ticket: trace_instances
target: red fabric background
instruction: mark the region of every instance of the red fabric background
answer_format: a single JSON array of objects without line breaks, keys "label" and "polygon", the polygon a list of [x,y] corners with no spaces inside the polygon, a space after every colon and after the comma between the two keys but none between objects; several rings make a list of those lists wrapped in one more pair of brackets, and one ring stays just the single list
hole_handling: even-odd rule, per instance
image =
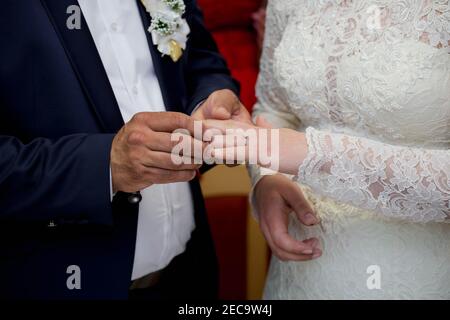
[{"label": "red fabric background", "polygon": [[235,197],[220,197],[210,198],[206,200],[206,207],[209,214],[209,219],[219,263],[220,280],[219,287],[219,298],[226,300],[246,300],[246,271],[247,265],[246,261],[247,257],[246,242],[247,225],[246,222],[248,201],[246,196]]},{"label": "red fabric background", "polygon": [[221,28],[236,27],[246,27],[251,25],[251,14],[258,10],[260,8],[262,1],[260,0],[198,0],[198,4],[203,10],[205,17],[205,23],[209,29],[214,31]]},{"label": "red fabric background", "polygon": [[262,2],[261,0],[197,0],[204,13],[206,25],[212,33],[218,45],[220,51],[227,61],[233,75],[241,84],[241,100],[250,111],[256,101],[255,94],[255,85],[258,73],[258,51],[256,41],[255,33],[252,27],[252,23],[251,14],[258,10]]}]

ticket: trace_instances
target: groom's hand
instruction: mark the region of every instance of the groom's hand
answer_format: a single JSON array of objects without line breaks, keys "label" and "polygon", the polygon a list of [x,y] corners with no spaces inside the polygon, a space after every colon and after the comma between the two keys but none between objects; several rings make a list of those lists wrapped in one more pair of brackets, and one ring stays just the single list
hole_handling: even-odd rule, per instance
[{"label": "groom's hand", "polygon": [[288,234],[289,213],[294,212],[301,223],[308,226],[316,225],[320,222],[309,204],[304,197],[299,187],[293,182],[283,175],[278,174],[271,176],[266,176],[261,179],[256,186],[254,191],[255,209],[259,216],[260,227],[274,255],[284,261],[305,261],[317,258],[321,256],[322,252],[318,238],[313,238],[302,241],[297,240]]},{"label": "groom's hand", "polygon": [[[172,133],[178,129],[184,129],[191,134],[183,137],[183,142],[190,142],[193,147],[204,148],[204,143],[193,138],[194,134],[194,119],[182,113],[166,112],[155,113],[143,112],[135,115],[118,133],[113,141],[111,153],[111,170],[113,191],[132,192],[140,191],[153,184],[160,184],[189,181],[194,178],[200,165],[195,163],[192,155],[173,155],[172,150],[179,141],[172,141]],[[183,161],[173,161],[174,158],[182,158]]]},{"label": "groom's hand", "polygon": [[207,120],[211,119],[218,120],[235,120],[252,124],[251,116],[234,92],[228,89],[224,89],[213,92],[208,98],[191,116],[196,120]]}]

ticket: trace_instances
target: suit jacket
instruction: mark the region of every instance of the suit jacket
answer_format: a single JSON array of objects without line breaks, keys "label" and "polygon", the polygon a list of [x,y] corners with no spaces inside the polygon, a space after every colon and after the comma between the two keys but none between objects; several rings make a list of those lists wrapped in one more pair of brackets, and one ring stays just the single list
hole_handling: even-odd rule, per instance
[{"label": "suit jacket", "polygon": [[[110,149],[114,135],[123,125],[123,120],[105,71],[84,18],[80,29],[69,30],[66,25],[69,5],[78,5],[77,0],[3,0],[0,15],[0,289],[0,296],[10,298],[127,298],[133,263],[137,224],[138,206],[129,204],[124,194],[119,194],[111,204],[109,168]],[[218,89],[228,88],[238,93],[238,87],[232,78],[210,35],[204,27],[201,13],[194,0],[186,0],[187,10],[186,17],[192,31],[182,60],[175,63],[168,57],[162,57],[153,44],[148,34],[148,41],[155,69],[168,110],[190,114],[196,105]],[[191,186],[195,207],[196,228],[186,251],[195,253],[184,262],[191,264],[192,272],[215,278],[216,261],[198,181],[192,181]],[[71,274],[67,267],[77,265],[81,271],[81,290],[69,290],[66,281]],[[144,29],[150,25],[150,17],[138,0]]]}]

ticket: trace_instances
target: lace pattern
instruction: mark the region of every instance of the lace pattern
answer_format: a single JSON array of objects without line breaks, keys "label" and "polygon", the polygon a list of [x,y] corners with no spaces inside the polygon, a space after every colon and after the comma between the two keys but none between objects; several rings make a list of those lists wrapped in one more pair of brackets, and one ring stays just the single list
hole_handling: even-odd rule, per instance
[{"label": "lace pattern", "polygon": [[299,170],[299,180],[308,185],[316,192],[353,205],[360,208],[373,210],[387,217],[404,219],[416,222],[448,222],[450,215],[450,151],[417,149],[391,146],[366,139],[317,131],[312,128],[307,128],[307,139],[309,147],[308,156]]}]

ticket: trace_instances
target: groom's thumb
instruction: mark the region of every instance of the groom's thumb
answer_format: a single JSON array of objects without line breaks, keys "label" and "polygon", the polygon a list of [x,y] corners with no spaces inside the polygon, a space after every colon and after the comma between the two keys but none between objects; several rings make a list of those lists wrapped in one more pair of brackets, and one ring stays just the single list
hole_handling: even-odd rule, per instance
[{"label": "groom's thumb", "polygon": [[268,129],[272,129],[274,128],[272,124],[265,119],[265,118],[261,116],[257,116],[256,121],[256,125],[259,127]]},{"label": "groom's thumb", "polygon": [[228,120],[230,119],[232,115],[230,110],[224,106],[218,106],[212,110],[212,119],[221,120]]}]

